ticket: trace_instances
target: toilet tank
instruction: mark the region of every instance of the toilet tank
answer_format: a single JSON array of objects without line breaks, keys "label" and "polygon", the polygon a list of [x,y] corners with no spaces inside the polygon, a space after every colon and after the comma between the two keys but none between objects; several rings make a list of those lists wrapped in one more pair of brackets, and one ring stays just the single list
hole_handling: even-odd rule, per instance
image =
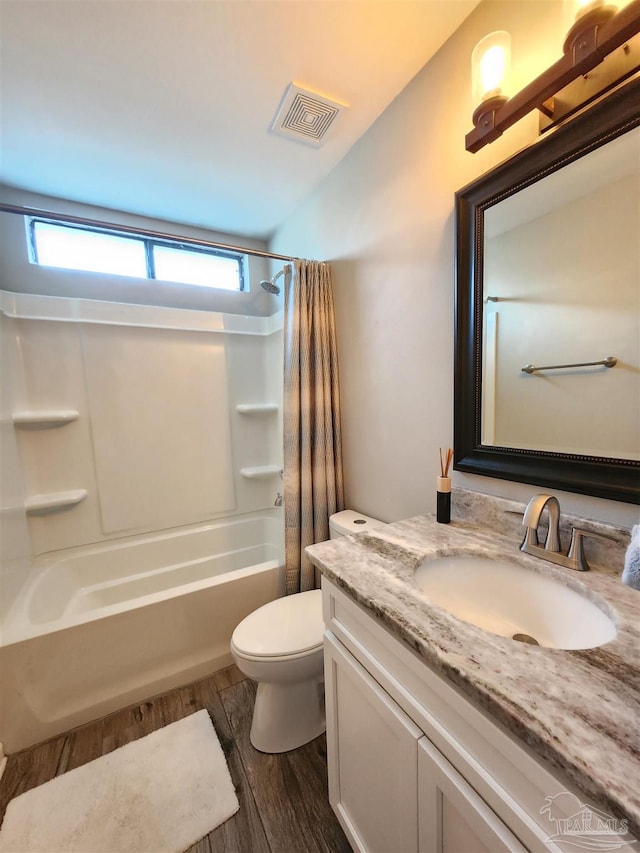
[{"label": "toilet tank", "polygon": [[330,535],[330,539],[335,539],[342,535],[346,535],[363,532],[375,528],[386,526],[383,522],[352,510],[344,510],[330,516],[329,521]]}]

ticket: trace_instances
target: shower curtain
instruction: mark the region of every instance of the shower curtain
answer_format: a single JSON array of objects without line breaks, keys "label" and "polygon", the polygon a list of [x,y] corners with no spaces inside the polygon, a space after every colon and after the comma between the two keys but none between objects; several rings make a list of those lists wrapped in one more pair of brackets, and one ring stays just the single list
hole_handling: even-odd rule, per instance
[{"label": "shower curtain", "polygon": [[315,570],[304,552],[306,546],[329,538],[329,516],[344,507],[338,373],[332,290],[329,265],[315,261],[295,260],[293,271],[289,264],[285,269],[284,327],[284,497],[285,519],[285,573],[287,594],[313,589],[315,585]]}]

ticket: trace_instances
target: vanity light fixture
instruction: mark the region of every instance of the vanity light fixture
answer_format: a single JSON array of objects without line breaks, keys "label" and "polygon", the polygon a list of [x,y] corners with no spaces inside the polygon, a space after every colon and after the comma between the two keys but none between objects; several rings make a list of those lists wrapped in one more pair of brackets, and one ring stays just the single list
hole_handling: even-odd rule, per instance
[{"label": "vanity light fixture", "polygon": [[[507,98],[505,78],[508,74],[510,47],[508,33],[499,32],[490,34],[478,43],[472,54],[472,70],[474,105],[480,101],[473,114],[474,129],[465,136],[465,149],[474,153],[501,136],[504,131],[537,107],[543,115],[541,130],[547,129],[605,91],[640,69],[640,38],[633,38],[640,34],[640,0],[632,0],[620,9],[604,0],[565,0],[565,6],[573,20],[565,39],[561,58],[513,97]],[[591,71],[609,58],[613,61],[605,74],[589,75]],[[574,80],[579,82],[579,91],[571,91]],[[609,55],[621,48],[614,57]],[[500,78],[498,71],[505,71]]]},{"label": "vanity light fixture", "polygon": [[472,87],[473,103],[477,105],[473,118],[474,125],[478,126],[486,114],[494,113],[508,101],[508,90],[511,56],[511,38],[509,33],[505,31],[498,31],[485,36],[475,47],[472,54]]}]

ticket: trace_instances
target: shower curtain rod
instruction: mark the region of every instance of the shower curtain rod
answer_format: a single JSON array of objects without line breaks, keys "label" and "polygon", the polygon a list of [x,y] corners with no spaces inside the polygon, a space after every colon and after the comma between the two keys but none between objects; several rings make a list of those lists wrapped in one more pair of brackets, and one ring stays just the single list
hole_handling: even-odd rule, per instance
[{"label": "shower curtain rod", "polygon": [[277,254],[255,249],[251,249],[218,242],[161,232],[132,226],[120,225],[99,220],[51,212],[43,209],[0,203],[0,212],[4,212],[27,216],[38,217],[53,221],[61,221],[91,227],[96,227],[114,231],[131,233],[157,239],[177,241],[185,243],[236,252],[253,256],[286,261],[299,260],[295,257]]}]

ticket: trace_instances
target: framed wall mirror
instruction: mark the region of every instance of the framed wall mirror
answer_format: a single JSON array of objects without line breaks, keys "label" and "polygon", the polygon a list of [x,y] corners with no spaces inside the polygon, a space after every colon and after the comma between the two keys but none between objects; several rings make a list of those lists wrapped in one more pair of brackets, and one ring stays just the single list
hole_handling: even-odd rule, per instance
[{"label": "framed wall mirror", "polygon": [[456,193],[457,253],[455,373],[454,378],[454,469],[633,503],[640,504],[640,80],[636,78],[550,135]]}]

